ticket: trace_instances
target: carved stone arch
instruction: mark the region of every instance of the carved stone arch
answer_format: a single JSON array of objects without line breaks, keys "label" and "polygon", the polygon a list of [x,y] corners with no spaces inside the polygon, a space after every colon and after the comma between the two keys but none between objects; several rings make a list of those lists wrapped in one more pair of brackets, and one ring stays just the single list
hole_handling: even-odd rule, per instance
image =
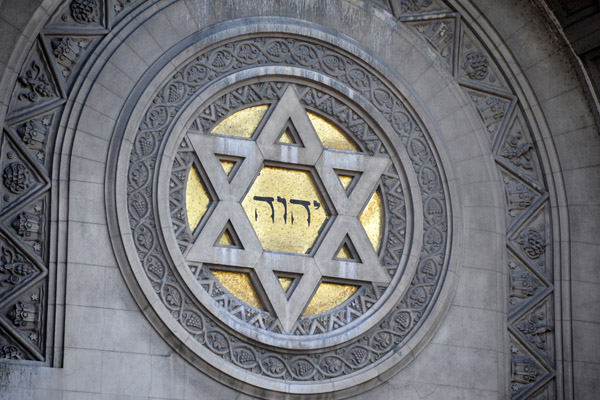
[{"label": "carved stone arch", "polygon": [[[468,243],[481,241],[503,249],[492,269],[498,273],[504,289],[495,306],[504,330],[499,334],[497,353],[510,353],[497,371],[499,392],[518,397],[569,397],[572,392],[571,357],[570,303],[568,254],[572,248],[562,172],[552,138],[553,132],[571,132],[548,114],[552,109],[545,92],[528,69],[524,70],[501,42],[505,33],[497,34],[471,2],[382,2],[376,5],[345,0],[325,7],[343,7],[350,14],[328,20],[305,9],[280,9],[284,17],[246,8],[217,10],[213,14],[215,30],[201,18],[206,10],[197,3],[165,2],[139,5],[132,1],[76,1],[75,14],[51,18],[21,62],[14,62],[17,72],[8,79],[30,92],[15,91],[5,103],[7,107],[3,151],[21,157],[20,163],[35,173],[28,175],[5,155],[6,175],[17,192],[26,187],[35,188],[23,195],[23,210],[10,204],[22,195],[14,192],[6,201],[5,216],[13,221],[2,226],[3,232],[14,226],[17,216],[29,226],[40,218],[39,207],[55,207],[57,227],[64,226],[74,240],[77,231],[106,246],[106,232],[81,224],[110,224],[113,243],[128,235],[128,227],[118,233],[123,221],[115,222],[112,207],[126,196],[111,186],[120,184],[111,175],[117,156],[103,152],[89,152],[89,145],[102,150],[120,139],[112,134],[125,130],[123,121],[141,119],[145,107],[124,102],[138,96],[139,104],[148,104],[164,81],[170,78],[186,57],[207,54],[206,50],[240,35],[285,33],[284,37],[316,39],[320,46],[333,46],[366,63],[407,102],[439,152],[439,165],[444,166],[452,202],[455,242],[454,264],[449,270],[458,286],[468,281],[466,272],[480,273],[468,262],[485,260],[481,251]],[[200,350],[183,348],[178,326],[166,323],[160,309],[151,309],[134,273],[123,259],[118,263],[135,298],[152,324],[183,357],[195,364]],[[27,129],[34,132],[47,127],[49,139],[63,145],[53,169],[52,203],[43,188],[43,169],[47,159],[35,161],[40,143],[16,143]],[[87,200],[108,208],[107,215],[82,216],[82,202],[73,194],[84,187],[76,183],[83,172],[92,177]],[[421,365],[428,352],[420,353],[436,331],[432,328],[418,334],[425,337],[412,351],[400,367]],[[46,268],[44,252],[15,237],[4,246],[15,255],[14,245],[32,259],[39,253],[38,270]],[[223,381],[245,392],[264,396],[256,386],[229,381],[236,373],[214,371]],[[448,283],[446,297],[431,325],[447,324],[442,317],[445,309],[457,306],[450,302],[453,283]],[[111,254],[89,253],[102,268],[116,265]],[[356,30],[338,23],[346,18],[370,22],[370,27]],[[152,37],[158,18],[167,21],[169,36]],[[308,82],[315,77],[306,73],[288,71],[279,75]],[[82,259],[81,254],[68,250],[64,255],[67,268]],[[476,183],[493,194],[484,200],[473,193]],[[358,32],[369,28],[369,32],[390,32],[389,37],[363,36]],[[63,190],[68,190],[75,206],[64,209]],[[304,389],[274,385],[271,390],[298,393]],[[17,332],[18,343],[33,352],[29,339]],[[344,82],[361,96],[360,75],[355,82]],[[335,396],[353,395],[358,390],[348,385]],[[56,48],[69,52],[67,59],[54,60]],[[25,283],[21,295],[32,296],[33,283]],[[108,192],[103,201],[97,202],[90,193]],[[407,146],[407,151],[422,152],[419,142]],[[73,11],[70,2],[49,7]],[[27,307],[25,299],[11,295],[20,307]],[[423,208],[434,212],[439,205],[424,203]],[[36,185],[23,181],[25,176],[38,178]],[[485,240],[475,234],[478,230],[489,234]],[[67,238],[64,233],[55,236],[59,243]],[[362,390],[380,381],[374,377]],[[68,174],[71,188],[61,182]],[[116,256],[120,259],[122,249],[116,244]],[[319,83],[335,88],[326,78]],[[110,83],[110,78],[122,80],[119,84]],[[398,61],[397,54],[411,55]],[[373,91],[373,102],[381,101]],[[469,127],[465,133],[463,122],[468,121]],[[465,155],[464,148],[476,149]],[[102,96],[115,100],[111,105]],[[108,168],[106,175],[96,172]]]}]

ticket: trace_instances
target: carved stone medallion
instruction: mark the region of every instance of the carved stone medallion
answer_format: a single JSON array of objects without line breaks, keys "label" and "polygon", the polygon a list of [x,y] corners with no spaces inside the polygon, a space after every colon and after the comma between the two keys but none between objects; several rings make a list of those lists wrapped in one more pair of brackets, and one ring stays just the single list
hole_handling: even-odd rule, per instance
[{"label": "carved stone medallion", "polygon": [[339,48],[299,36],[253,35],[222,42],[200,51],[162,82],[134,129],[124,133],[132,145],[121,147],[119,157],[127,168],[117,168],[117,206],[124,249],[137,282],[169,335],[164,336],[192,362],[218,369],[237,388],[301,394],[331,392],[334,385],[357,392],[356,384],[366,389],[378,373],[402,366],[427,335],[417,331],[434,323],[427,318],[443,305],[436,304],[448,272],[451,230],[448,192],[442,167],[425,129],[395,89],[373,68]]}]

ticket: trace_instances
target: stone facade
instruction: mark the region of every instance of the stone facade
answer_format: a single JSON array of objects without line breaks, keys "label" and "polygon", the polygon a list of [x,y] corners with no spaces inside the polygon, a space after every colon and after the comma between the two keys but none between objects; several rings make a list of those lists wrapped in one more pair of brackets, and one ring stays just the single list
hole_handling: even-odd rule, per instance
[{"label": "stone facade", "polygon": [[[89,399],[372,398],[596,398],[600,373],[600,276],[598,272],[600,160],[597,110],[576,56],[536,3],[468,0],[390,1],[345,0],[224,2],[195,0],[52,0],[28,2],[0,1],[1,54],[2,186],[0,205],[0,398]],[[334,215],[318,250],[303,259],[263,252],[238,202],[252,177],[264,162],[309,168]],[[226,219],[240,246],[229,253],[213,249],[209,233],[223,230],[208,221],[199,237],[181,216],[186,173],[192,164],[206,169],[215,154],[244,158],[240,177],[210,189],[219,200],[210,215]],[[257,104],[270,104],[269,118],[252,147],[202,135],[238,109]],[[248,269],[274,307],[269,311],[254,310],[219,286],[202,263],[215,263]],[[349,301],[313,319],[298,316],[320,280],[366,282]],[[303,108],[332,120],[359,145],[361,155],[328,152],[312,136]],[[374,254],[356,219],[373,188],[380,187],[386,216],[383,250]],[[268,276],[277,266],[302,276],[290,299],[280,298]],[[277,120],[289,121],[304,149],[285,152],[271,142],[279,135]],[[346,198],[331,171],[354,169],[363,177]],[[342,263],[333,256],[344,236],[360,263]],[[205,181],[221,182],[210,170]],[[307,273],[317,265],[320,275]]]}]

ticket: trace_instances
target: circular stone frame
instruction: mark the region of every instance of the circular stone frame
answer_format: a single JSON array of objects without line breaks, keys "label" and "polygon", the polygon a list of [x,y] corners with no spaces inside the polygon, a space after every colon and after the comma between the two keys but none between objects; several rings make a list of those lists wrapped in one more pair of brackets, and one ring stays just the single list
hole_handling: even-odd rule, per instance
[{"label": "circular stone frame", "polygon": [[[131,114],[120,118],[118,136],[123,138],[120,143],[114,142],[111,159],[115,161],[114,192],[107,194],[116,201],[116,212],[109,217],[113,239],[117,254],[126,254],[120,265],[131,270],[128,281],[138,300],[148,304],[145,313],[168,343],[191,362],[220,372],[223,381],[239,389],[253,394],[264,393],[312,394],[316,395],[336,391],[335,397],[342,397],[366,390],[410,361],[431,337],[445,312],[455,287],[461,229],[458,216],[457,196],[453,181],[447,177],[447,158],[439,150],[439,138],[430,136],[437,124],[428,120],[427,112],[416,106],[417,112],[406,101],[412,94],[392,72],[353,42],[321,31],[315,26],[310,27],[311,38],[301,36],[308,27],[295,23],[263,25],[258,18],[254,21],[245,21],[244,26],[224,26],[222,30],[205,36],[178,54],[167,54],[171,59],[164,69],[146,77],[147,89],[141,96],[128,99]],[[154,107],[168,90],[170,81],[177,76],[177,72],[191,63],[200,62],[212,51],[214,55],[235,41],[266,36],[314,44],[314,49],[333,51],[350,61],[367,79],[361,82],[376,83],[383,89],[361,88],[359,82],[339,81],[372,102],[379,101],[382,106],[389,100],[394,107],[396,101],[407,110],[416,139],[409,134],[400,138],[414,162],[420,160],[421,165],[417,173],[422,198],[427,199],[422,187],[435,179],[438,183],[430,194],[443,209],[440,230],[424,232],[421,244],[443,247],[434,279],[419,285],[421,279],[429,273],[422,263],[414,266],[415,276],[401,299],[385,317],[378,321],[378,326],[357,336],[344,338],[341,343],[329,344],[328,353],[285,353],[274,344],[262,348],[251,340],[239,342],[235,332],[223,327],[204,314],[202,307],[194,308],[193,297],[176,286],[176,267],[155,244],[163,241],[157,234],[172,234],[172,226],[158,226],[155,222],[153,201],[164,202],[166,195],[143,185],[155,181],[150,170],[157,167],[156,150],[162,146],[162,128],[173,125],[186,99],[170,108]],[[129,202],[131,187],[146,195],[146,208],[134,212]],[[321,362],[341,360],[343,373],[324,373]],[[240,76],[224,73],[209,80],[226,86],[239,80]],[[156,132],[153,143],[141,145],[139,132]],[[307,72],[303,78],[310,79],[315,65],[300,65]],[[167,305],[175,292],[178,299],[178,311]],[[321,371],[305,376],[300,371],[316,367]],[[154,269],[161,278],[159,283],[147,274]],[[202,96],[202,90],[190,90],[187,97]],[[240,360],[242,356],[252,361],[245,369]],[[385,97],[384,101],[375,97],[378,93]],[[333,87],[336,78],[329,74]],[[423,206],[426,214],[432,208]],[[423,225],[429,223],[424,214]],[[410,310],[411,301],[417,308]],[[266,66],[257,64],[265,72]],[[141,219],[148,218],[140,223],[135,214]],[[425,260],[420,251],[419,258]]]}]

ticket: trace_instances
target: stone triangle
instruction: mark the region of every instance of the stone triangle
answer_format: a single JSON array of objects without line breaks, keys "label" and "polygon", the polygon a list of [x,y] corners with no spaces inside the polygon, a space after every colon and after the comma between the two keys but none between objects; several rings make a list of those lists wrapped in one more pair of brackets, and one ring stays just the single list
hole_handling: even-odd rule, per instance
[{"label": "stone triangle", "polygon": [[464,88],[475,106],[488,134],[489,141],[493,144],[505,125],[515,102],[513,95],[504,95],[486,91],[469,88]]},{"label": "stone triangle", "polygon": [[54,15],[51,21],[46,28],[47,31],[54,32],[65,31],[83,33],[104,33],[107,21],[105,10],[105,4],[106,0],[98,0],[94,1],[70,1],[65,3]]},{"label": "stone triangle", "polygon": [[41,190],[50,186],[47,179],[39,170],[39,164],[30,162],[27,156],[8,134],[4,135],[3,151],[0,155],[0,171],[4,188],[4,194],[0,200],[0,211],[5,212],[21,205]]},{"label": "stone triangle", "polygon": [[[315,261],[323,277],[335,279],[349,279],[367,282],[378,282],[384,284],[389,283],[390,277],[386,270],[382,267],[370,241],[358,219],[342,215],[338,215],[315,255]],[[347,247],[347,253],[340,253],[345,243]],[[342,256],[347,258],[337,257]]]},{"label": "stone triangle", "polygon": [[46,274],[46,270],[43,266],[31,261],[27,255],[16,246],[7,238],[0,234],[0,301],[1,301],[39,277]]},{"label": "stone triangle", "polygon": [[[317,267],[311,257],[303,257],[299,258],[286,253],[264,252],[262,256],[254,270],[270,303],[271,308],[278,319],[284,332],[292,333],[293,329],[319,284],[320,278]],[[279,277],[296,277],[286,291]]]},{"label": "stone triangle", "polygon": [[502,135],[498,139],[496,151],[496,159],[503,165],[509,169],[513,170],[515,174],[530,181],[535,180],[534,185],[541,188],[542,176],[541,172],[542,170],[537,160],[535,147],[527,124],[520,110],[517,109],[507,122],[507,126]]},{"label": "stone triangle", "polygon": [[531,307],[516,319],[510,322],[511,329],[520,337],[522,342],[531,350],[543,358],[547,363],[551,363],[554,359],[554,315],[551,296],[546,298]]},{"label": "stone triangle", "polygon": [[29,153],[31,159],[35,160],[39,165],[43,166],[45,171],[50,170],[51,157],[47,156],[53,152],[54,142],[52,132],[55,131],[59,121],[57,114],[60,109],[54,109],[52,110],[18,122],[13,124],[9,127],[9,131],[18,143],[22,143]]},{"label": "stone triangle", "polygon": [[518,398],[530,398],[526,395],[544,385],[552,376],[551,370],[535,355],[526,348],[515,336],[511,335],[510,339],[511,363],[511,386],[513,397]]},{"label": "stone triangle", "polygon": [[301,275],[292,274],[288,273],[280,273],[274,270],[274,273],[278,280],[283,290],[288,298],[292,294],[298,283],[301,277]]},{"label": "stone triangle", "polygon": [[26,113],[29,113],[54,106],[63,96],[63,91],[54,73],[53,69],[50,65],[41,41],[36,41],[19,74],[11,96],[12,100],[9,106],[8,119],[16,118]]},{"label": "stone triangle", "polygon": [[47,213],[49,209],[49,193],[47,190],[44,194],[24,204],[19,203],[19,207],[13,209],[3,217],[2,224],[2,228],[9,236],[13,241],[17,243],[39,262],[43,264],[47,260],[48,252],[48,235],[46,234],[49,222],[47,219]]},{"label": "stone triangle", "polygon": [[416,30],[442,59],[446,67],[452,72],[455,70],[455,63],[459,29],[458,21],[456,17],[442,14],[438,16],[426,16],[426,18],[412,18],[404,22]]},{"label": "stone triangle", "polygon": [[101,36],[94,36],[70,34],[66,35],[62,34],[58,35],[49,34],[43,36],[44,42],[48,49],[57,71],[58,78],[68,87],[77,75],[76,71],[81,67],[81,60],[84,60],[87,52],[94,48],[96,43],[101,39]]},{"label": "stone triangle", "polygon": [[[309,165],[316,163],[323,149],[322,144],[317,135],[314,128],[299,99],[295,86],[289,85],[285,91],[282,97],[278,102],[263,127],[256,141],[264,158],[274,161],[285,162],[292,160],[297,163]],[[294,138],[295,144],[282,143],[278,140],[287,129]]]},{"label": "stone triangle", "polygon": [[11,360],[35,360],[36,358],[30,351],[26,349],[20,341],[13,338],[14,334],[11,335],[9,330],[4,329],[0,325],[0,359]]},{"label": "stone triangle", "polygon": [[509,316],[510,318],[524,308],[530,307],[531,303],[536,301],[547,293],[550,285],[545,278],[534,269],[529,268],[515,253],[509,250],[508,253],[509,279]]},{"label": "stone triangle", "polygon": [[527,215],[536,208],[539,203],[547,198],[542,187],[535,182],[518,176],[512,172],[502,167],[499,167],[502,177],[502,181],[505,191],[505,197],[508,211],[507,216],[509,227],[516,223]]},{"label": "stone triangle", "polygon": [[405,0],[391,0],[390,2],[392,9],[394,15],[402,20],[410,18],[420,14],[429,14],[433,12],[450,11],[450,10],[442,1],[436,0],[413,0],[409,1]]},{"label": "stone triangle", "polygon": [[[262,249],[261,245],[246,215],[241,206],[222,201],[218,203],[190,249],[187,256],[189,261],[201,263],[222,264],[225,258],[230,266],[249,268],[253,267],[260,256]],[[231,241],[231,245],[224,237],[223,244],[219,244],[226,230]]]},{"label": "stone triangle", "polygon": [[45,282],[41,282],[24,292],[18,297],[7,303],[0,312],[0,316],[7,325],[11,327],[12,332],[22,341],[39,360],[43,360],[45,328],[45,316],[46,304]]},{"label": "stone triangle", "polygon": [[551,232],[548,231],[550,219],[550,213],[547,204],[543,204],[533,213],[519,223],[512,227],[508,237],[509,245],[531,269],[535,270],[544,276],[550,279],[552,275],[552,271],[546,260],[552,260]]}]

